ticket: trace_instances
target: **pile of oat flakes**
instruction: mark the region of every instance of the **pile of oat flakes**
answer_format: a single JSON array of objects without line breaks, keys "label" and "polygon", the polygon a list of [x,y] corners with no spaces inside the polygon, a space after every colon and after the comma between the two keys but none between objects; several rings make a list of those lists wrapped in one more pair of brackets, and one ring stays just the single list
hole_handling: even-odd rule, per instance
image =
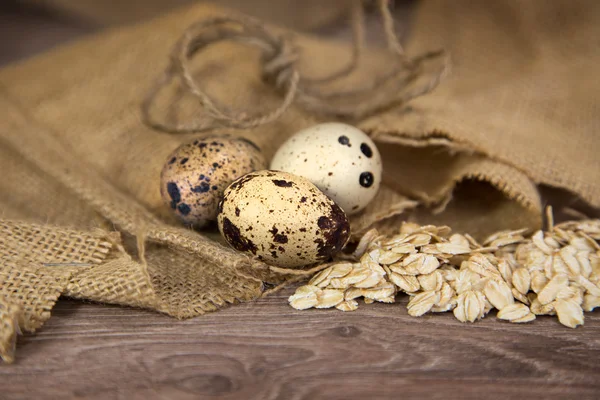
[{"label": "pile of oat flakes", "polygon": [[531,322],[539,315],[557,315],[561,324],[573,328],[584,323],[584,311],[591,311],[600,304],[600,220],[583,220],[563,223],[549,228],[547,232],[539,231],[528,238],[524,237],[525,230],[498,232],[480,244],[469,235],[452,234],[446,226],[420,226],[410,223],[403,224],[398,235],[386,237],[373,230],[364,235],[352,256],[352,262],[340,261],[319,272],[304,286],[299,287],[289,299],[290,306],[299,309],[335,307],[343,311],[355,311],[358,306],[357,298],[363,297],[366,304],[376,301],[394,304],[397,292],[409,294],[408,313],[416,317],[432,312],[452,311],[457,320],[473,322],[484,317],[494,308],[498,310],[497,317],[515,323]]}]

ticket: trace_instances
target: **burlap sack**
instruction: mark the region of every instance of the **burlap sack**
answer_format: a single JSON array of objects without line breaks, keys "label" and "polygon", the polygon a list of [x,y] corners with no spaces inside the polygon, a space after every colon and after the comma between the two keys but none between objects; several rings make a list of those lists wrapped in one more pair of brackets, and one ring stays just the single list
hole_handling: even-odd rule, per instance
[{"label": "burlap sack", "polygon": [[[157,16],[169,12],[175,8],[207,1],[203,0],[82,0],[75,1],[66,0],[20,0],[21,2],[44,8],[72,19],[97,26],[108,26],[128,24]],[[223,7],[233,8],[241,12],[296,30],[314,30],[328,25],[337,19],[342,18],[349,4],[349,0],[303,0],[301,4],[294,0],[216,0],[211,2]]]},{"label": "burlap sack", "polygon": [[[263,282],[278,283],[290,275],[224,247],[215,233],[197,233],[178,227],[160,200],[158,176],[166,156],[191,135],[172,135],[154,131],[141,122],[140,103],[166,65],[171,46],[190,23],[225,12],[212,6],[198,5],[141,25],[110,31],[0,71],[0,170],[4,172],[0,185],[1,228],[0,259],[0,352],[9,361],[18,326],[29,331],[41,326],[58,295],[150,308],[184,319],[228,304],[258,298],[264,288]],[[600,206],[600,172],[595,135],[598,82],[592,79],[599,50],[587,39],[599,36],[595,22],[599,7],[595,2],[552,2],[541,5],[528,2],[425,2],[419,6],[408,50],[416,52],[445,46],[454,58],[454,73],[434,92],[410,104],[355,123],[379,141],[385,164],[385,186],[366,212],[352,220],[355,236],[374,224],[384,231],[396,229],[400,220],[408,217],[422,222],[444,223],[479,236],[498,229],[541,226],[541,203],[536,184],[543,183],[570,190],[594,206]],[[276,106],[281,100],[280,94],[262,80],[257,51],[239,44],[219,43],[198,56],[193,63],[194,74],[205,89],[223,103],[240,110]],[[293,105],[280,119],[268,125],[238,132],[260,144],[268,158],[291,133],[324,119]],[[345,45],[302,35],[297,41],[303,47],[302,69],[305,76],[321,76],[343,64],[349,55]],[[155,107],[167,118],[191,118],[202,110],[175,85],[162,92]],[[356,85],[373,75],[385,62],[380,50],[373,50],[345,85]]]}]

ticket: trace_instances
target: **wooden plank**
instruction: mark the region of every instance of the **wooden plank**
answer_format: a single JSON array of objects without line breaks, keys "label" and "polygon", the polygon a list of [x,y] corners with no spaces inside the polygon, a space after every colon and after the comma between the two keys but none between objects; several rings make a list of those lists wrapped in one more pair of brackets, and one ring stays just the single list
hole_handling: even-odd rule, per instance
[{"label": "wooden plank", "polygon": [[16,365],[0,365],[0,399],[75,398],[100,399],[189,399],[206,398],[243,399],[464,398],[598,398],[600,394],[600,370],[596,368],[600,353],[600,318],[594,313],[586,314],[586,325],[575,330],[561,326],[554,317],[542,317],[531,324],[517,326],[497,320],[493,315],[475,324],[461,324],[448,313],[416,318],[408,317],[404,304],[360,304],[359,310],[348,314],[333,310],[296,311],[287,306],[289,290],[279,295],[190,320],[180,321],[148,311],[62,300],[57,304],[52,317],[39,333],[19,338]]}]

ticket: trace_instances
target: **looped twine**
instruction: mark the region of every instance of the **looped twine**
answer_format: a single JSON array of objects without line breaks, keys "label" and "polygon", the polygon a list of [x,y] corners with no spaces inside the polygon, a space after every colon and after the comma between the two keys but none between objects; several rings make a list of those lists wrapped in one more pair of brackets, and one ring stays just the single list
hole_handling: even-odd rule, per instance
[{"label": "looped twine", "polygon": [[[276,120],[295,102],[308,111],[327,116],[352,119],[361,119],[429,92],[434,89],[449,70],[449,59],[445,57],[443,66],[428,83],[406,91],[406,87],[424,74],[423,68],[426,61],[444,56],[444,51],[429,52],[413,59],[407,58],[394,30],[393,19],[388,7],[388,0],[376,0],[381,15],[389,51],[396,55],[397,65],[393,70],[361,87],[338,91],[326,91],[324,85],[346,77],[355,71],[359,65],[365,42],[364,13],[361,0],[354,0],[350,10],[354,45],[351,59],[348,64],[328,76],[320,78],[301,77],[297,67],[299,56],[299,50],[288,37],[277,36],[263,27],[262,21],[249,17],[215,17],[196,23],[188,28],[173,48],[169,66],[152,88],[142,103],[142,116],[145,123],[155,129],[172,133],[188,133],[205,131],[224,127],[242,129],[253,128]],[[262,78],[284,94],[282,102],[274,109],[250,114],[245,111],[234,111],[219,103],[202,89],[192,75],[189,64],[194,55],[206,47],[224,39],[252,45],[261,49]],[[161,90],[175,79],[179,79],[184,90],[196,97],[203,109],[203,115],[195,120],[171,122],[156,120],[150,111]]]}]

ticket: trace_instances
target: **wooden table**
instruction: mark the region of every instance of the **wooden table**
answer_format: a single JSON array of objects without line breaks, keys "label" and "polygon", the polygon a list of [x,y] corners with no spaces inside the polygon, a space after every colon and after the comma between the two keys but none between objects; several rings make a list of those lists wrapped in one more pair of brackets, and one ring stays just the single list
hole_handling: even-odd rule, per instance
[{"label": "wooden table", "polygon": [[17,362],[12,365],[0,365],[0,399],[191,399],[214,398],[237,399],[361,399],[397,398],[448,399],[456,398],[585,399],[600,398],[600,314],[587,313],[585,326],[574,330],[561,326],[555,317],[541,317],[527,325],[515,325],[497,320],[493,314],[474,324],[461,324],[450,314],[439,314],[416,318],[407,316],[404,297],[399,304],[360,304],[357,311],[348,313],[332,310],[295,311],[288,306],[286,298],[292,291],[288,290],[278,295],[252,303],[238,305],[216,313],[185,321],[148,311],[63,300],[58,303],[50,320],[37,334],[21,337],[18,342]]},{"label": "wooden table", "polygon": [[[586,314],[586,326],[574,330],[561,326],[554,317],[541,317],[533,323],[519,326],[497,321],[493,315],[475,324],[461,324],[449,313],[416,318],[409,317],[404,304],[361,304],[357,311],[350,313],[328,310],[296,311],[287,306],[288,291],[277,296],[186,321],[181,321],[148,311],[62,300],[54,307],[53,316],[37,334],[19,338],[16,364],[0,366],[0,399],[198,399],[204,398],[249,399],[348,399],[409,398],[436,399],[468,398],[573,399],[600,398],[600,371],[596,368],[600,354],[600,314]],[[0,15],[0,29],[11,34],[0,36],[1,64],[85,33],[90,29],[63,19],[22,14],[19,19],[6,13]]]}]

